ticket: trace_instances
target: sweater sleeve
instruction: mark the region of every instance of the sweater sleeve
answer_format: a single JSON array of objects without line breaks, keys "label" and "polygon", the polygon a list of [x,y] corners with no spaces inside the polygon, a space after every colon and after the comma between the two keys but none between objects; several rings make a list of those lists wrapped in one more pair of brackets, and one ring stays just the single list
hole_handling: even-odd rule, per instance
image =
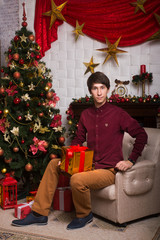
[{"label": "sweater sleeve", "polygon": [[81,147],[82,145],[86,140],[86,135],[87,131],[84,125],[85,119],[84,114],[82,113],[78,124],[78,128],[76,133],[76,137],[72,140],[71,145],[78,145],[78,143]]},{"label": "sweater sleeve", "polygon": [[139,156],[141,156],[142,150],[143,152],[144,147],[147,142],[148,137],[146,132],[145,132],[144,128],[142,128],[138,122],[134,119],[126,112],[122,110],[120,124],[121,130],[122,130],[130,134],[131,137],[135,138],[135,142],[133,148],[133,149],[129,157],[131,159],[134,161],[136,161]]}]

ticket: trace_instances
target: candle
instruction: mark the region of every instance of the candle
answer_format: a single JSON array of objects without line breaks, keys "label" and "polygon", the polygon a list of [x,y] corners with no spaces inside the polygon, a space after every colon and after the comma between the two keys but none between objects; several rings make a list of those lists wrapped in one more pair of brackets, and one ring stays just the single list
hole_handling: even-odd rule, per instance
[{"label": "candle", "polygon": [[146,73],[146,65],[142,65],[140,66],[141,74],[143,73]]}]

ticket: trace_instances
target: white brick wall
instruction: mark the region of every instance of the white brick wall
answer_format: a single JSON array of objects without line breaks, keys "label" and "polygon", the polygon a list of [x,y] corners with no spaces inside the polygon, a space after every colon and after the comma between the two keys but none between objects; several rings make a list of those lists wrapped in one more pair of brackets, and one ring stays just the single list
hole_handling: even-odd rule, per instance
[{"label": "white brick wall", "polygon": [[[96,49],[106,47],[106,44],[97,41],[85,36],[80,36],[76,43],[72,31],[73,27],[64,22],[58,29],[58,40],[52,44],[52,46],[43,59],[46,63],[47,67],[52,70],[53,80],[53,87],[60,98],[59,106],[63,119],[63,123],[65,126],[67,122],[65,113],[69,105],[73,98],[78,98],[89,94],[86,85],[86,81],[90,73],[84,75],[86,68],[82,62],[89,62],[92,56],[93,56],[95,63],[101,63],[96,69],[96,71],[102,71],[111,79],[111,88],[110,92],[113,90],[115,85],[114,80],[119,79],[123,81],[130,80],[130,84],[128,86],[128,93],[132,95],[141,95],[141,89],[138,90],[131,82],[132,76],[139,73],[141,64],[146,64],[146,70],[153,73],[153,82],[148,89],[146,85],[146,94],[154,95],[156,92],[160,92],[160,63],[159,59],[160,53],[160,40],[149,42],[135,46],[119,48],[127,51],[127,53],[121,54],[117,54],[119,64],[119,68],[114,61],[110,60],[102,66],[102,64],[105,58],[105,54],[96,50]],[[26,11],[27,15],[28,29],[34,32],[34,22],[35,0],[26,0]],[[10,19],[14,26],[12,30],[10,28],[8,36],[8,30],[5,32],[6,26],[0,27],[4,29],[0,34],[3,35],[3,39],[8,39],[8,42],[5,41],[5,48],[7,49],[12,36],[16,29],[18,20],[13,12],[14,19]],[[13,0],[0,0],[0,8],[6,7],[7,4],[11,5],[18,10],[17,1]],[[22,17],[22,0],[19,0],[19,28],[21,27]],[[0,25],[3,25],[2,19],[0,19]],[[0,10],[1,15],[5,10]]]}]

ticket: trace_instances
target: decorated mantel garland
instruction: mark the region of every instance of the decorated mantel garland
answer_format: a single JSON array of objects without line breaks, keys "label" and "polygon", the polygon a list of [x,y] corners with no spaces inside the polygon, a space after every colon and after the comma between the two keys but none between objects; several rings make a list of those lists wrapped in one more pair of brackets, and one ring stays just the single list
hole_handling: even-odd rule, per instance
[{"label": "decorated mantel garland", "polygon": [[[112,103],[118,103],[120,107],[122,103],[131,104],[143,104],[145,105],[147,103],[156,103],[154,104],[160,103],[160,95],[157,93],[152,96],[151,95],[147,95],[144,97],[135,96],[131,97],[130,95],[125,97],[119,97],[119,95],[118,94],[112,95],[108,98],[107,97],[107,102]],[[78,120],[75,118],[74,113],[72,109],[72,103],[84,104],[88,104],[92,105],[94,103],[93,100],[92,96],[89,97],[87,94],[85,97],[82,97],[78,99],[73,98],[73,100],[70,104],[69,107],[66,112],[69,126],[68,131],[68,137],[69,135],[72,140],[74,138],[77,130],[78,124]],[[158,110],[159,114],[160,112],[160,107]]]}]

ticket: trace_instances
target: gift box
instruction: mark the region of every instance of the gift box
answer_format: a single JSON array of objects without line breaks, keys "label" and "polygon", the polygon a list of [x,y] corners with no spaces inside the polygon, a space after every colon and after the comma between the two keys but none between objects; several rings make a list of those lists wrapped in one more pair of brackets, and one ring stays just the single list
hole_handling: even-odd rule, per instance
[{"label": "gift box", "polygon": [[53,209],[55,210],[59,210],[69,212],[73,210],[74,208],[72,197],[72,193],[70,187],[60,187],[58,188],[57,188],[54,195],[53,204]]},{"label": "gift box", "polygon": [[60,174],[59,179],[59,181],[57,187],[68,187],[70,182],[70,180],[69,176],[66,176],[62,174]]},{"label": "gift box", "polygon": [[63,146],[62,149],[62,155],[61,166],[60,164],[61,171],[63,171],[69,174],[69,175],[73,175],[75,173],[86,171],[88,171],[92,169],[93,155],[93,151],[88,149],[88,147],[73,146],[67,147]]},{"label": "gift box", "polygon": [[32,195],[28,196],[26,196],[26,202],[28,203],[34,200],[37,192],[37,189],[36,191],[32,191],[28,192]]},{"label": "gift box", "polygon": [[15,217],[19,219],[23,219],[24,218],[31,212],[31,208],[33,204],[34,201],[29,202],[31,203],[25,203],[19,204],[15,206]]}]

